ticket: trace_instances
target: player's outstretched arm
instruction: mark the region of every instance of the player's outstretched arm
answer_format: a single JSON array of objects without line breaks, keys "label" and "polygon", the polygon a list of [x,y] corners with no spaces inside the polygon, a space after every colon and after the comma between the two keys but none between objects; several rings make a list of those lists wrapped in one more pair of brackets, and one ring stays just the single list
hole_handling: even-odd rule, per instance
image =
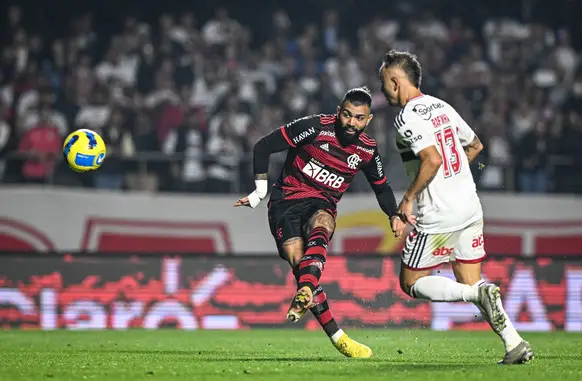
[{"label": "player's outstretched arm", "polygon": [[474,160],[484,148],[479,138],[475,135],[474,139],[467,145],[463,146],[463,148],[467,156],[469,163],[473,162]]},{"label": "player's outstretched arm", "polygon": [[413,210],[414,202],[423,190],[427,188],[436,175],[442,163],[442,158],[437,148],[437,144],[434,134],[432,125],[415,113],[404,113],[404,111],[395,118],[395,126],[400,137],[405,142],[420,161],[419,168],[413,181],[406,192],[399,206],[398,211],[408,223],[415,224],[415,218],[412,214]]},{"label": "player's outstretched arm", "polygon": [[435,145],[431,145],[418,152],[417,155],[420,161],[420,165],[415,178],[405,193],[397,211],[405,218],[408,223],[415,224],[415,218],[412,214],[414,201],[423,190],[425,190],[435,177],[442,163],[442,158]]},{"label": "player's outstretched arm", "polygon": [[406,192],[403,198],[409,201],[414,201],[423,190],[425,190],[432,181],[438,172],[439,169],[442,164],[442,158],[435,145],[426,148],[419,152],[417,155],[420,161],[420,165],[416,176]]},{"label": "player's outstretched arm", "polygon": [[388,182],[384,172],[382,160],[376,148],[372,160],[362,167],[362,170],[364,174],[375,194],[379,205],[383,212],[388,215],[392,229],[398,239],[404,232],[406,225],[398,214],[396,199],[393,190]]},{"label": "player's outstretched arm", "polygon": [[255,176],[256,189],[249,195],[236,201],[234,207],[245,206],[253,208],[259,205],[260,201],[265,198],[268,192],[268,175],[270,154],[279,152],[313,141],[317,135],[316,132],[320,127],[318,116],[311,116],[296,120],[274,131],[260,139],[254,146],[253,153],[253,169]]}]

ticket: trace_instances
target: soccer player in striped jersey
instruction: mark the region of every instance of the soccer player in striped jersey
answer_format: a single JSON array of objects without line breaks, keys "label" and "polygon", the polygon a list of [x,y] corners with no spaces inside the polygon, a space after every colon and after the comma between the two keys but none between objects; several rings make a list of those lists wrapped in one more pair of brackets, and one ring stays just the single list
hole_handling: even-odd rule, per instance
[{"label": "soccer player in striped jersey", "polygon": [[374,140],[363,131],[372,119],[371,107],[372,99],[368,88],[355,88],[347,92],[335,115],[313,115],[293,121],[259,140],[254,147],[254,167],[256,190],[249,195],[237,201],[235,206],[248,206],[254,209],[268,193],[267,176],[270,154],[288,149],[286,161],[279,178],[273,186],[268,206],[268,216],[271,232],[276,242],[280,256],[290,264],[297,281],[297,291],[287,314],[287,319],[296,322],[310,309],[336,348],[347,357],[366,358],[372,356],[372,350],[348,337],[338,326],[329,307],[326,295],[319,281],[325,267],[328,243],[335,229],[336,206],[358,171],[362,170],[375,193],[381,209],[389,216],[389,221],[396,236],[402,235],[405,225],[396,212],[397,207],[395,197],[385,175],[381,158]]},{"label": "soccer player in striped jersey", "polygon": [[[483,237],[483,213],[469,164],[475,159],[483,147],[478,137],[453,107],[442,100],[422,93],[420,87],[422,73],[420,64],[414,55],[407,52],[391,51],[385,55],[379,74],[384,95],[390,105],[402,109],[395,119],[397,134],[396,143],[399,150],[407,173],[412,181],[399,206],[399,212],[407,222],[415,226],[407,238],[402,254],[402,264],[400,276],[401,288],[410,296],[435,302],[444,301],[472,302],[480,309],[483,316],[504,342],[506,355],[499,363],[508,364],[524,363],[533,358],[533,349],[517,332],[504,310],[499,289],[496,285],[485,283],[481,277],[481,262],[486,256]],[[445,277],[432,275],[432,270],[445,262],[451,262],[457,282]],[[414,200],[417,200],[417,216],[413,215]]]}]

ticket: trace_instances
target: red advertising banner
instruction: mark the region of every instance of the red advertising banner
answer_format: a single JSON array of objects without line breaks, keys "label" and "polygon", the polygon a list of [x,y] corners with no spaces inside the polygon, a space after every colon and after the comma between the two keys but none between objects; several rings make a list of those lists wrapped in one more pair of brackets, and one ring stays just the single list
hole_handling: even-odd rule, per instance
[{"label": "red advertising banner", "polygon": [[[0,256],[0,327],[8,329],[110,329],[174,327],[184,329],[237,329],[263,327],[290,327],[317,328],[317,322],[310,316],[295,324],[286,322],[285,315],[295,289],[294,279],[286,263],[274,256],[243,256],[229,257],[207,256],[149,256],[87,255],[61,256],[46,254],[5,254]],[[402,293],[398,281],[399,261],[397,257],[366,256],[362,257],[330,257],[322,281],[337,321],[347,327],[423,327],[437,329],[488,329],[475,306],[465,303],[431,303],[415,300]],[[491,257],[484,263],[483,272],[485,279],[500,285],[508,314],[519,330],[540,331],[559,329],[582,331],[582,259],[570,258],[561,260]],[[451,276],[450,270],[445,267],[434,272],[444,276]]]}]

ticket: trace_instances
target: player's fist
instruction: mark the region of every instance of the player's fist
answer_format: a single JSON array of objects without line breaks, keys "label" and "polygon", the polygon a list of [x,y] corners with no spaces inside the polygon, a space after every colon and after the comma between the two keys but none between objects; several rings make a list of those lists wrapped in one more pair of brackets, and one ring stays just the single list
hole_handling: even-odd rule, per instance
[{"label": "player's fist", "polygon": [[396,238],[399,238],[403,236],[406,228],[406,223],[398,216],[393,216],[390,220],[392,230],[394,233]]},{"label": "player's fist", "polygon": [[417,216],[413,215],[414,202],[408,200],[405,196],[401,202],[398,208],[398,213],[404,221],[405,222],[412,225],[416,225],[416,217]]}]

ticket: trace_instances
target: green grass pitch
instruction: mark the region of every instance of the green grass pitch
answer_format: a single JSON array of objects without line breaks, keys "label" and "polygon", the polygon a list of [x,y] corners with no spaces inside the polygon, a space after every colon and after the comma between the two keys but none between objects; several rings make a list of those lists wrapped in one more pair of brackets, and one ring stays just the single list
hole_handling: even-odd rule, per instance
[{"label": "green grass pitch", "polygon": [[374,358],[366,360],[347,359],[338,353],[321,331],[287,330],[220,331],[139,330],[86,332],[56,331],[0,331],[0,380],[196,380],[335,380],[474,380],[582,380],[582,335],[569,333],[523,333],[524,338],[531,342],[536,352],[535,358],[530,364],[515,366],[502,366],[495,364],[503,355],[503,345],[492,332],[437,332],[426,330],[349,330],[349,334],[355,339],[367,344],[374,350]]}]

